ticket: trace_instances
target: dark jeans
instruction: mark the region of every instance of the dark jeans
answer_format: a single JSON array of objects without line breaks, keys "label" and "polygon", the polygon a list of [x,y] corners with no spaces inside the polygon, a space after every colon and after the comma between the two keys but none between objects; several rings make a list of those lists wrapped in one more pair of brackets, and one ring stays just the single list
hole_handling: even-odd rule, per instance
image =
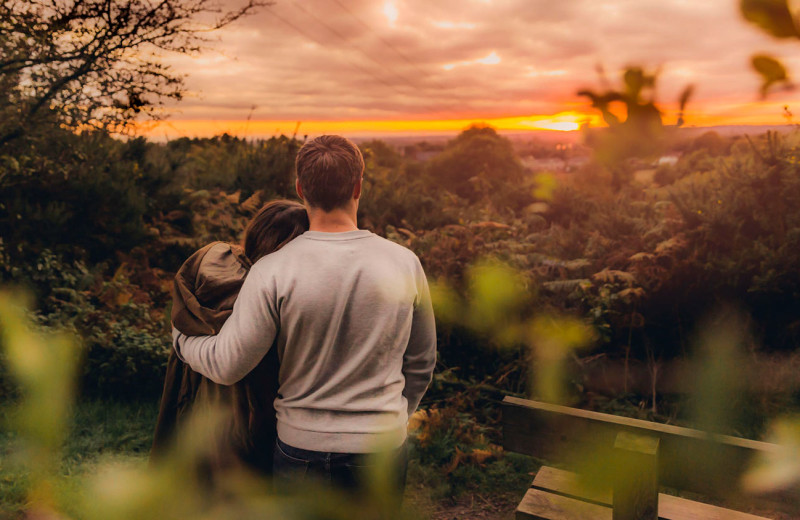
[{"label": "dark jeans", "polygon": [[[405,443],[395,450],[380,455],[325,452],[306,450],[293,447],[277,439],[275,444],[273,456],[274,479],[277,486],[290,486],[313,480],[329,483],[336,487],[352,491],[364,491],[368,486],[369,480],[376,471],[381,470],[389,472],[389,480],[399,498],[405,489],[407,466],[407,447]],[[388,467],[378,468],[377,464],[384,464]]]}]

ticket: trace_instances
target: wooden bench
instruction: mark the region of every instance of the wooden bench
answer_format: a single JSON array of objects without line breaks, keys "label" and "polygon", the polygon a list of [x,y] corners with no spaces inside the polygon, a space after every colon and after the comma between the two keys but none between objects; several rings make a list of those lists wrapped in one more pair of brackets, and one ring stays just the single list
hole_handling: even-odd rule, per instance
[{"label": "wooden bench", "polygon": [[754,520],[765,518],[658,492],[662,486],[724,499],[736,498],[740,478],[755,453],[779,450],[778,445],[727,436],[710,434],[696,430],[510,397],[503,400],[503,443],[506,450],[533,456],[548,461],[558,461],[570,469],[579,469],[583,478],[577,473],[543,466],[516,511],[516,519],[581,520],[603,519],[614,520],[691,520],[709,519]]}]

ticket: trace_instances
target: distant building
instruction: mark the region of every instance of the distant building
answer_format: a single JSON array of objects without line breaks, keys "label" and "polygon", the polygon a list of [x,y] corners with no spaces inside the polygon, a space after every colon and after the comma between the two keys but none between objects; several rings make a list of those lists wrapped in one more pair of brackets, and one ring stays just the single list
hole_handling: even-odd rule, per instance
[{"label": "distant building", "polygon": [[521,161],[524,166],[532,171],[570,172],[588,163],[590,159],[588,156],[575,156],[567,158],[555,157],[548,157],[536,158],[532,156],[521,157]]},{"label": "distant building", "polygon": [[520,159],[523,165],[533,171],[565,171],[566,165],[566,161],[561,158],[553,157],[537,158],[530,156]]},{"label": "distant building", "polygon": [[403,156],[407,158],[422,162],[427,161],[439,154],[443,151],[445,147],[444,143],[430,143],[426,141],[422,141],[402,147],[401,151]]},{"label": "distant building", "polygon": [[674,166],[679,161],[679,155],[664,155],[658,159],[656,165],[659,166],[665,165]]},{"label": "distant building", "polygon": [[429,151],[416,151],[405,155],[408,157],[418,161],[423,162],[427,161],[441,153],[441,151],[433,151],[427,150]]}]

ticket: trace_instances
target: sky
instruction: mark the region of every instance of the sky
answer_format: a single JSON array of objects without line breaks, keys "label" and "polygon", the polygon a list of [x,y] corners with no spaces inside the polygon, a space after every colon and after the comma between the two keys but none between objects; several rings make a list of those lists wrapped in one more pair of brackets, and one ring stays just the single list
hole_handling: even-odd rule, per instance
[{"label": "sky", "polygon": [[[800,73],[800,41],[777,42],[740,19],[737,0],[275,0],[273,5],[220,31],[204,53],[194,56],[170,56],[165,58],[175,71],[186,74],[187,96],[176,106],[168,107],[169,120],[147,131],[152,137],[207,136],[228,132],[241,136],[268,136],[298,130],[298,134],[340,133],[345,135],[442,134],[459,131],[473,122],[487,122],[501,130],[575,130],[582,122],[599,123],[597,115],[576,92],[581,88],[602,89],[604,84],[597,68],[605,70],[606,85],[619,86],[621,70],[629,64],[660,70],[657,97],[667,123],[674,123],[676,100],[686,84],[696,87],[685,118],[687,125],[783,124],[785,104],[800,117],[800,91],[777,91],[762,102],[758,96],[759,79],[748,64],[753,53],[768,52],[782,59],[790,72]],[[237,0],[223,0],[233,6]]]}]

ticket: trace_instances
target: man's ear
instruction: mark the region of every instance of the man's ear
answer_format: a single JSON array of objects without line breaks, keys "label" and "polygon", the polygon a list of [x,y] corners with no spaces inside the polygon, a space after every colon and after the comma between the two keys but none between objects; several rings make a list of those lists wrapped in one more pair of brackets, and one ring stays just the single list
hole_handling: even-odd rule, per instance
[{"label": "man's ear", "polygon": [[303,195],[301,186],[299,182],[299,179],[296,179],[295,186],[297,195],[301,200],[305,200]]},{"label": "man's ear", "polygon": [[355,200],[359,200],[361,193],[362,190],[363,176],[359,178],[354,187],[353,195],[353,199]]}]

